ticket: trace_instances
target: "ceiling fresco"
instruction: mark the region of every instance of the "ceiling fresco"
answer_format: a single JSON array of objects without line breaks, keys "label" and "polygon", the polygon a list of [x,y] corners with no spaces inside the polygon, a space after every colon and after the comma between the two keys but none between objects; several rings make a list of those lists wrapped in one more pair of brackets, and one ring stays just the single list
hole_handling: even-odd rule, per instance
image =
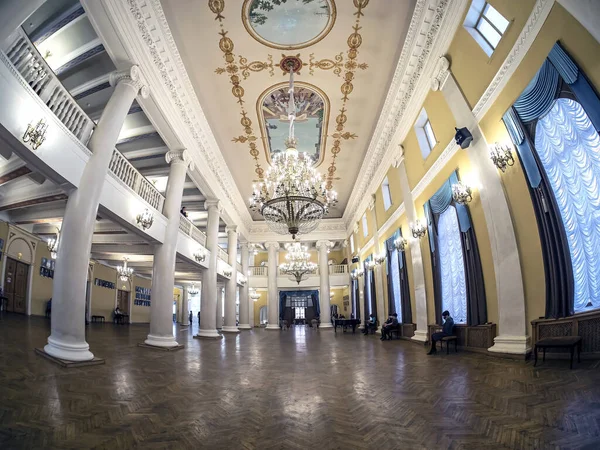
[{"label": "ceiling fresco", "polygon": [[[289,94],[287,87],[290,69],[294,71],[297,114],[295,125],[300,150],[312,156],[328,187],[337,190],[339,202],[328,217],[341,217],[355,181],[382,107],[408,28],[416,0],[381,1],[367,0],[211,0],[161,0],[163,9],[200,103],[239,190],[246,199],[250,196],[252,183],[262,180],[274,152],[284,150],[289,124],[286,111]],[[254,219],[259,220],[259,215],[252,213]]]}]

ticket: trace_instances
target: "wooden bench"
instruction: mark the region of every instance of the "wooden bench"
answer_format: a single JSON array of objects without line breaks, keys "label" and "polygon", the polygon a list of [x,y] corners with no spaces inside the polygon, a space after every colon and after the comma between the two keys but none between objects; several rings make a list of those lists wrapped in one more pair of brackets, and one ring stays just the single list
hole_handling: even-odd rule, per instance
[{"label": "wooden bench", "polygon": [[453,341],[455,346],[455,352],[457,352],[458,341],[458,337],[455,335],[451,335],[453,336],[446,336],[439,340],[441,348],[441,351],[443,351],[443,343],[446,342],[447,355],[448,353],[449,355],[449,346],[451,341]]},{"label": "wooden bench", "polygon": [[92,315],[91,319],[92,323],[97,322],[105,323],[105,317],[100,315]]},{"label": "wooden bench", "polygon": [[536,366],[538,358],[538,349],[543,349],[543,362],[545,362],[546,350],[548,348],[566,348],[570,349],[570,369],[572,369],[573,363],[573,359],[575,347],[577,347],[578,352],[578,362],[581,362],[580,358],[582,343],[582,338],[579,336],[565,336],[561,337],[551,337],[542,339],[535,343],[534,356],[535,359],[534,366]]},{"label": "wooden bench", "polygon": [[127,314],[120,314],[115,316],[115,322],[118,324],[129,324],[129,315]]}]

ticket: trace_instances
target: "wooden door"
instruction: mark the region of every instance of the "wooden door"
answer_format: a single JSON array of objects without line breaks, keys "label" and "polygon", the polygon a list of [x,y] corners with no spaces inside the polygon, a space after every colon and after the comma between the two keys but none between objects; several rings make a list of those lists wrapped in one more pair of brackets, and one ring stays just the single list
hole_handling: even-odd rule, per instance
[{"label": "wooden door", "polygon": [[8,298],[6,307],[8,312],[26,313],[27,299],[27,283],[29,267],[28,265],[7,257],[4,287],[5,296]]},{"label": "wooden door", "polygon": [[129,315],[129,292],[127,291],[118,290],[117,297],[117,305],[123,314],[125,314]]}]

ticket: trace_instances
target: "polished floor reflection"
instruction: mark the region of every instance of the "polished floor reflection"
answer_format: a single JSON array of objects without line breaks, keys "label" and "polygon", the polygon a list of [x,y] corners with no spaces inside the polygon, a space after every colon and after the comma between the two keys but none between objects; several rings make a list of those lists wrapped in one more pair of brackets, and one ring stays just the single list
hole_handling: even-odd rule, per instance
[{"label": "polished floor reflection", "polygon": [[72,448],[117,449],[134,448],[151,449],[389,449],[600,448],[600,363],[586,360],[569,372],[566,361],[550,361],[535,369],[531,363],[505,360],[472,353],[426,356],[423,347],[405,341],[381,342],[375,337],[298,328],[282,332],[257,329],[215,341],[193,340],[191,330],[178,331],[178,342],[187,344],[183,351],[167,353],[137,347],[149,331],[146,325],[123,326],[95,324],[88,326],[88,341],[94,354],[107,360],[105,365],[65,370],[34,354],[34,347],[43,345],[50,329],[48,320],[8,314],[0,318],[0,449]]}]

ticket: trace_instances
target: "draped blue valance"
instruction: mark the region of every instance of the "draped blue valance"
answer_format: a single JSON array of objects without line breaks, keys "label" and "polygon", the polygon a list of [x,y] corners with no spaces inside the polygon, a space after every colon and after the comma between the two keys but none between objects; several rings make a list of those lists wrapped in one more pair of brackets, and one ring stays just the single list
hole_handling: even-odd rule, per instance
[{"label": "draped blue valance", "polygon": [[511,108],[503,115],[503,120],[513,143],[515,144],[531,187],[538,187],[541,181],[541,176],[529,143],[525,136],[521,123],[527,123],[540,118],[547,114],[552,107],[557,96],[560,79],[567,83],[588,115],[596,130],[600,130],[600,100],[584,75],[576,64],[557,42],[551,50],[542,66]]}]

